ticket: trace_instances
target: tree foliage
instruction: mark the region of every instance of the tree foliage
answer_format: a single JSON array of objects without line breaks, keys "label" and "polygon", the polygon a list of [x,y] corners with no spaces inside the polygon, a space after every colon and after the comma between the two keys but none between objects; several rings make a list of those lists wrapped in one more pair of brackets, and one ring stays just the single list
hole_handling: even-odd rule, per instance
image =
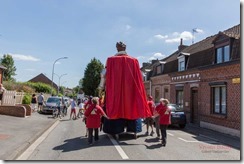
[{"label": "tree foliage", "polygon": [[7,54],[5,54],[1,60],[0,59],[1,65],[2,65],[8,69],[4,70],[4,74],[3,79],[5,81],[14,81],[16,80],[12,77],[16,75],[15,73],[16,69],[16,67],[14,65],[14,61],[11,55]]},{"label": "tree foliage", "polygon": [[100,74],[104,66],[100,61],[95,58],[93,58],[90,63],[89,62],[85,70],[84,77],[82,80],[82,86],[83,90],[87,96],[88,95],[98,96],[98,91],[97,89],[100,82]]}]

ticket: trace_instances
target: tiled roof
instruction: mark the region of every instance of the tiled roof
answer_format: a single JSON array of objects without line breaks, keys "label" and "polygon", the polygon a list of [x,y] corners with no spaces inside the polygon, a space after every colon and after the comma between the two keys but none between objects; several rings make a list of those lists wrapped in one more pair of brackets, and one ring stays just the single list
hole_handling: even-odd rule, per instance
[{"label": "tiled roof", "polygon": [[[42,73],[38,75],[30,80],[28,81],[31,82],[41,82],[47,84],[49,84],[51,86],[52,85],[52,81]],[[56,85],[53,81],[53,86],[57,89],[58,88],[57,83]]]},{"label": "tiled roof", "polygon": [[241,30],[240,32],[241,28],[240,25],[241,24],[237,25],[224,31],[223,30],[223,34],[227,35],[228,36],[236,39],[240,39]]},{"label": "tiled roof", "polygon": [[[164,68],[163,74],[171,73],[178,71],[178,62],[177,58],[180,53],[185,53],[190,54],[188,61],[187,69],[198,68],[196,67],[202,66],[209,65],[213,64],[214,60],[214,51],[215,53],[213,41],[223,34],[229,37],[237,39],[233,41],[233,48],[231,53],[232,55],[232,60],[234,60],[240,58],[240,24],[221,32],[219,32],[219,33],[212,36],[210,36],[203,40],[184,48],[180,51],[175,52],[169,56],[159,61],[166,61],[166,65],[165,63]],[[159,66],[159,62],[155,63],[148,66],[147,67],[152,69],[152,68],[157,66],[158,64]],[[154,72],[153,76],[156,75]]]}]

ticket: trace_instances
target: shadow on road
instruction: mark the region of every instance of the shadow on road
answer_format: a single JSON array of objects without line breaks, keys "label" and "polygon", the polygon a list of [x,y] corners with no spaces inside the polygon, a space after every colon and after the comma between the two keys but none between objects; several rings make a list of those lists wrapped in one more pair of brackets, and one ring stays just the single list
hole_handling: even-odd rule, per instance
[{"label": "shadow on road", "polygon": [[162,148],[163,147],[161,143],[157,143],[159,144],[149,145],[151,146],[146,145],[144,146],[148,149],[153,149]]},{"label": "shadow on road", "polygon": [[79,150],[84,149],[91,147],[102,146],[112,146],[114,145],[110,142],[109,141],[106,135],[100,135],[99,137],[99,141],[94,142],[93,145],[89,145],[88,142],[88,138],[83,136],[82,137],[78,137],[70,139],[64,140],[64,143],[61,145],[54,147],[53,150],[61,150],[63,152],[67,152]]}]

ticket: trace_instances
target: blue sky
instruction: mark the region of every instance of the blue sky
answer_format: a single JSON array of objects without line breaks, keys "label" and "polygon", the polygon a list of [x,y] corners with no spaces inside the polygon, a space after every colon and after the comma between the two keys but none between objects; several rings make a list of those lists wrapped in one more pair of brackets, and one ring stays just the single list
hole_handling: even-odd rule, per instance
[{"label": "blue sky", "polygon": [[52,79],[52,68],[55,60],[62,57],[68,57],[68,59],[59,60],[55,65],[55,69],[54,82],[58,84],[59,80],[58,76],[66,74],[60,78],[60,84],[64,86],[73,88],[78,85],[78,81],[83,77],[85,68],[92,58],[97,58],[105,65],[106,59],[116,53],[115,45],[117,41],[124,41],[127,45],[127,53],[132,56],[137,58],[140,63],[149,61],[156,58],[161,59],[173,53],[178,47],[181,37],[184,45],[192,45],[192,29],[197,28],[199,33],[195,33],[194,41],[198,42],[210,36],[234,26],[240,23],[240,1],[236,0],[123,0],[119,1],[115,0],[0,0],[0,55],[9,54],[13,56],[17,70],[15,75],[16,80],[22,82],[27,81],[41,73],[45,74],[48,78]]}]

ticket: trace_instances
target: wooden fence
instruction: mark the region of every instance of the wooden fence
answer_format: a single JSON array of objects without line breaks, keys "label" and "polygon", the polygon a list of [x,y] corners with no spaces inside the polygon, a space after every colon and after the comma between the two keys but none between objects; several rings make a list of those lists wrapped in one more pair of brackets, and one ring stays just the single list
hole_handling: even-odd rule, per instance
[{"label": "wooden fence", "polygon": [[11,106],[15,106],[17,104],[22,104],[22,101],[24,96],[24,92],[9,91],[5,91],[3,95],[3,96],[2,100],[1,105]]}]

